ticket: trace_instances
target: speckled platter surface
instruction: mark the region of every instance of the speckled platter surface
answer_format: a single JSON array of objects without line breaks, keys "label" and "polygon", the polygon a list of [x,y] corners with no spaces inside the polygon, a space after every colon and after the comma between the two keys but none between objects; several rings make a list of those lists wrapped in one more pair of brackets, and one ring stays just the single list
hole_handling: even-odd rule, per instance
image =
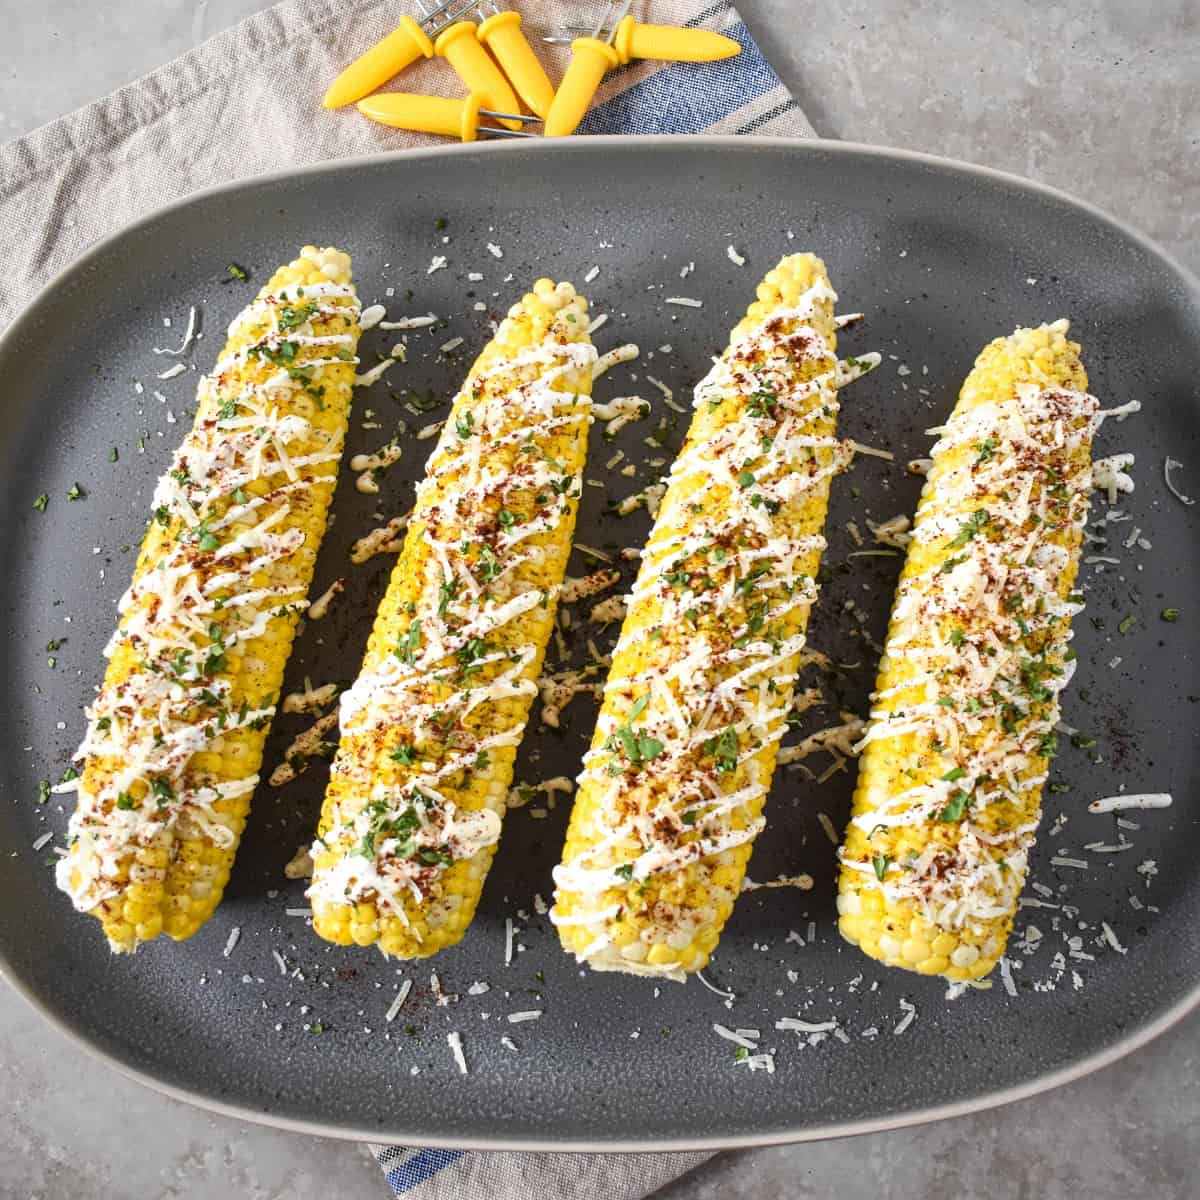
[{"label": "speckled platter surface", "polygon": [[[83,257],[0,340],[0,545],[5,713],[0,805],[0,956],[6,977],[53,1021],[114,1064],[173,1094],[244,1116],[337,1136],[451,1146],[638,1149],[745,1144],[862,1131],[1010,1100],[1098,1066],[1144,1041],[1196,1003],[1200,979],[1198,662],[1199,518],[1164,486],[1165,456],[1182,460],[1177,485],[1200,496],[1200,295],[1195,282],[1134,233],[1063,196],[999,174],[919,156],[834,143],[610,138],[516,147],[466,147],[347,162],[212,191],[143,221]],[[1083,568],[1088,611],[1075,622],[1080,668],[1062,709],[1079,745],[1063,740],[1037,848],[1012,950],[1012,983],[946,1000],[946,983],[884,970],[839,940],[834,923],[834,852],[817,814],[844,825],[855,764],[819,783],[795,766],[779,773],[749,873],[756,882],[807,872],[814,886],[755,890],[742,897],[707,976],[732,1002],[703,987],[580,973],[542,913],[567,818],[565,802],[539,819],[532,805],[512,811],[474,924],[463,944],[430,962],[391,965],[372,950],[326,946],[292,910],[306,901],[282,869],[314,827],[327,766],[320,761],[288,788],[261,786],[223,906],[193,940],[146,945],[134,959],[112,958],[98,930],[54,890],[47,831],[61,844],[69,804],[38,803],[39,779],[59,779],[76,744],[158,477],[190,418],[197,373],[211,366],[228,322],[273,268],[309,240],[350,250],[362,302],[387,304],[390,317],[436,312],[447,324],[409,337],[408,362],[357,396],[349,454],[374,449],[408,421],[406,449],[375,497],[359,494],[345,471],[312,593],[346,575],[348,591],[299,637],[287,684],[352,680],[392,558],[350,567],[350,542],[407,506],[431,445],[412,434],[440,416],[496,317],[540,274],[572,279],[610,321],[595,334],[599,349],[636,341],[643,359],[614,369],[597,385],[597,400],[638,393],[654,412],[606,444],[595,427],[579,540],[606,551],[644,539],[648,518],[608,516],[605,504],[652,481],[644,439],[661,423],[668,457],[684,431],[647,374],[686,399],[767,269],[784,253],[810,248],[826,258],[842,310],[868,316],[842,339],[843,352],[882,351],[883,368],[843,393],[842,435],[895,452],[895,462],[863,457],[834,487],[826,581],[809,640],[842,666],[819,678],[827,703],[806,713],[796,739],[866,708],[900,557],[858,556],[847,526],[913,511],[920,484],[903,463],[925,453],[978,349],[1012,327],[1070,315],[1096,392],[1107,407],[1140,398],[1142,413],[1102,428],[1096,453],[1134,452],[1137,488],[1088,554],[1116,560]],[[595,714],[589,697],[577,697],[557,733],[533,720],[518,762],[518,781],[574,774]],[[1174,793],[1171,809],[1123,814],[1137,829],[1087,812],[1087,801],[1123,790]],[[775,1073],[749,1072],[712,1025],[759,1029]],[[177,344],[193,303],[205,330],[181,377],[156,379],[169,363],[150,348]],[[793,1016],[839,1026],[815,1045],[774,1023]],[[307,718],[277,720],[263,779]],[[364,338],[364,361],[386,352],[398,335],[375,330]],[[640,467],[636,480],[604,467],[617,447]],[[402,978],[414,987],[394,1022],[384,1018]],[[610,643],[616,628],[583,627],[571,641]],[[446,1042],[460,1032],[470,1075],[459,1074]],[[506,920],[515,923],[513,962],[505,966]],[[510,1025],[507,1014],[535,1008],[541,1019]],[[665,304],[678,294],[703,300],[702,309]],[[249,284],[230,279],[229,262],[251,269]],[[456,1000],[437,1004],[429,971]],[[1088,870],[1053,865],[1052,857],[1086,860]]]}]

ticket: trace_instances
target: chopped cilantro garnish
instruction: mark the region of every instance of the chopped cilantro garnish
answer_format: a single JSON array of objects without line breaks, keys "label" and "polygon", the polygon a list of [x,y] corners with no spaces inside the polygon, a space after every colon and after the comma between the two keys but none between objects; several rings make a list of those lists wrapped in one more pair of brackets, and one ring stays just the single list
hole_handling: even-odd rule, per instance
[{"label": "chopped cilantro garnish", "polygon": [[75,482],[67,492],[66,495],[69,500],[79,500],[84,498],[87,494],[78,482]]},{"label": "chopped cilantro garnish", "polygon": [[483,544],[480,549],[479,556],[479,577],[484,583],[494,581],[502,572],[502,568],[492,548],[488,544]]},{"label": "chopped cilantro garnish", "polygon": [[960,820],[971,801],[971,794],[959,788],[952,795],[940,814],[941,821],[948,823]]},{"label": "chopped cilantro garnish", "polygon": [[631,881],[633,876],[634,866],[631,862],[614,867],[613,874],[626,881]]},{"label": "chopped cilantro garnish", "polygon": [[956,549],[964,546],[974,539],[989,522],[990,517],[987,511],[982,508],[974,512],[970,518],[962,524],[959,531],[949,543],[949,549]]},{"label": "chopped cilantro garnish", "polygon": [[40,512],[45,512],[49,498],[48,494],[43,492],[37,497],[33,503],[33,508]]},{"label": "chopped cilantro garnish", "polygon": [[397,646],[396,655],[400,662],[410,666],[414,665],[416,652],[421,643],[421,628],[419,620],[414,619],[410,624],[407,632],[400,637]]},{"label": "chopped cilantro garnish", "polygon": [[737,733],[733,726],[729,726],[718,735],[704,741],[704,752],[715,759],[718,772],[731,773],[737,769],[739,754],[739,742]]},{"label": "chopped cilantro garnish", "polygon": [[891,861],[890,856],[884,855],[877,855],[872,858],[872,865],[876,876],[879,881],[884,881],[887,869]]},{"label": "chopped cilantro garnish", "polygon": [[318,305],[314,302],[309,302],[303,305],[295,306],[284,305],[278,310],[277,317],[279,329],[285,332],[291,331],[301,326],[317,313]]},{"label": "chopped cilantro garnish", "polygon": [[282,340],[273,348],[263,344],[251,346],[246,353],[248,357],[255,356],[265,359],[274,365],[282,367],[286,367],[295,361],[299,348],[297,342],[286,340]]},{"label": "chopped cilantro garnish", "polygon": [[956,766],[941,776],[942,781],[952,782],[962,778],[965,774],[965,770],[960,766]]},{"label": "chopped cilantro garnish", "polygon": [[231,279],[241,282],[245,282],[249,280],[249,272],[242,266],[236,262],[232,262],[227,265],[227,272]]},{"label": "chopped cilantro garnish", "polygon": [[1118,632],[1122,635],[1127,635],[1132,629],[1136,623],[1137,619],[1136,614],[1131,613],[1123,618],[1118,625]]},{"label": "chopped cilantro garnish", "polygon": [[773,416],[778,397],[774,393],[764,390],[759,390],[751,394],[748,404],[748,412],[750,416],[762,418]]},{"label": "chopped cilantro garnish", "polygon": [[979,452],[975,460],[975,464],[981,464],[991,459],[998,444],[998,442],[995,436],[990,435],[981,442],[976,443],[976,448]]},{"label": "chopped cilantro garnish", "polygon": [[1174,623],[1179,619],[1180,611],[1178,608],[1166,608],[1161,611],[1160,616],[1163,621]]},{"label": "chopped cilantro garnish", "polygon": [[160,809],[167,803],[176,799],[176,793],[167,781],[161,777],[156,777],[151,782],[151,793],[156,800]]}]

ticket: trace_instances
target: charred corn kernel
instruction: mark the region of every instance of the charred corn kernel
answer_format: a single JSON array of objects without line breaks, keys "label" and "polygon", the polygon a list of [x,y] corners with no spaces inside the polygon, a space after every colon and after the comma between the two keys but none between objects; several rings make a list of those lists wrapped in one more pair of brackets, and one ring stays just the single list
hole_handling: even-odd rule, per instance
[{"label": "charred corn kernel", "polygon": [[986,976],[1001,956],[1013,921],[1039,816],[1042,786],[1055,745],[1059,693],[1073,674],[1069,624],[1082,599],[1072,591],[1092,481],[1091,442],[1098,414],[1075,343],[1068,341],[1066,320],[996,339],[979,355],[935,447],[898,591],[861,760],[853,813],[841,854],[839,925],[844,936],[884,963],[961,981]]},{"label": "charred corn kernel", "polygon": [[846,459],[835,437],[838,386],[856,373],[838,369],[832,292],[821,260],[803,253],[785,259],[767,275],[722,358],[695,391],[696,413],[659,509],[620,636],[568,829],[552,915],[565,948],[597,969],[678,976],[704,967],[739,892],[775,764],[813,601],[831,479]]},{"label": "charred corn kernel", "polygon": [[79,909],[98,917],[114,951],[128,951],[163,932],[176,939],[188,937],[207,920],[220,900],[247,816],[297,619],[303,610],[346,435],[359,331],[359,307],[350,278],[350,258],[337,250],[306,247],[297,259],[274,274],[253,303],[236,318],[215,369],[199,383],[196,421],[155,490],[152,517],[107,655],[110,661],[79,752],[78,805],[69,825],[68,853],[58,862],[57,881]]},{"label": "charred corn kernel", "polygon": [[595,356],[588,333],[587,304],[569,284],[541,280],[510,312],[472,368],[452,407],[417,497],[404,545],[376,619],[359,679],[342,698],[342,732],[313,853],[315,874],[310,891],[317,934],[334,941],[352,940],[401,958],[428,956],[460,940],[473,916],[499,835],[513,767],[555,615],[574,528],[590,417],[591,371]]}]

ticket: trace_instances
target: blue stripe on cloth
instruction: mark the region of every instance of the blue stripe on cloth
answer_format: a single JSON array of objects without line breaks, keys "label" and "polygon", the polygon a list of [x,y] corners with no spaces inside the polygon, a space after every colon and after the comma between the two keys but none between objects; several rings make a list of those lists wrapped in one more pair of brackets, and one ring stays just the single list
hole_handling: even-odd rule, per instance
[{"label": "blue stripe on cloth", "polygon": [[734,64],[732,86],[712,87],[706,76],[711,64],[676,63],[655,72],[623,92],[593,109],[581,124],[579,132],[587,134],[689,134],[701,132],[781,84],[742,22],[738,22],[721,31],[741,44],[743,53],[721,65]]},{"label": "blue stripe on cloth", "polygon": [[[443,1169],[457,1162],[464,1156],[464,1152],[438,1149],[423,1149],[399,1164],[386,1169],[385,1177],[394,1195],[398,1197],[425,1182]],[[380,1160],[381,1166],[388,1167],[382,1154]],[[388,1147],[393,1152],[401,1149],[397,1147]]]}]

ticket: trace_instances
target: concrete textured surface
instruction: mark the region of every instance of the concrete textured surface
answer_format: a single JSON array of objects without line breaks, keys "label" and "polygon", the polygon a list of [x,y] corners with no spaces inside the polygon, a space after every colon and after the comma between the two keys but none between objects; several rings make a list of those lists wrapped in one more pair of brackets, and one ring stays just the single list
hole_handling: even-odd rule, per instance
[{"label": "concrete textured surface", "polygon": [[[740,0],[742,13],[821,135],[932,151],[1018,172],[1074,192],[1140,227],[1195,269],[1200,269],[1200,105],[1200,10],[1192,0],[1158,0],[1152,7],[1113,0],[1074,0],[1060,4],[846,0],[817,9],[787,0]],[[977,1116],[856,1139],[723,1154],[660,1193],[660,1200],[714,1200],[718,1198],[882,1200],[976,1196],[984,1200],[1086,1196],[1093,1200],[1181,1200],[1195,1195],[1200,1149],[1193,1132],[1200,1113],[1200,1021],[1197,1015],[1131,1058],[1058,1091]],[[387,1191],[366,1148],[246,1125],[163,1098],[84,1057],[5,987],[0,990],[0,1199],[250,1198],[383,1197]],[[263,0],[113,0],[105,5],[63,0],[52,6],[0,0],[10,54],[0,72],[0,140],[17,136],[134,78],[268,3]]]}]

